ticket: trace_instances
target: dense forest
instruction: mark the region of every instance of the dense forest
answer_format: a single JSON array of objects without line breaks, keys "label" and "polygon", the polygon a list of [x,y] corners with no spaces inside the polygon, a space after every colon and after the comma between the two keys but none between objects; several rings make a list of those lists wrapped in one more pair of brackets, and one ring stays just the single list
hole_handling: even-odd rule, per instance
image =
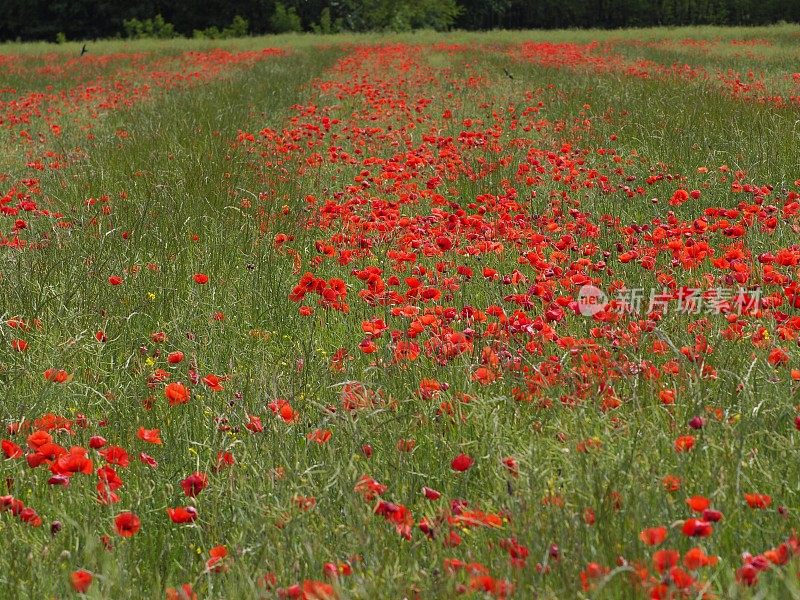
[{"label": "dense forest", "polygon": [[538,28],[606,28],[700,24],[757,25],[783,21],[800,22],[800,0],[333,0],[0,0],[0,40],[71,40],[125,37],[225,37],[293,31],[314,31],[320,33],[343,31],[409,30],[423,28],[442,30],[457,28],[468,30]]}]

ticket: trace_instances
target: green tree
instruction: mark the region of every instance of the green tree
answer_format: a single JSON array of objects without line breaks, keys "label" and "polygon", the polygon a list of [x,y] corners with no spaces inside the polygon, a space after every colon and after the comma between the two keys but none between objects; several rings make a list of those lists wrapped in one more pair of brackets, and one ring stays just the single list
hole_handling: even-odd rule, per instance
[{"label": "green tree", "polygon": [[[358,31],[431,29],[445,30],[455,26],[466,29],[523,28],[615,27],[702,24],[756,25],[784,21],[800,22],[800,0],[233,0],[44,0],[0,0],[0,39],[55,40],[59,32],[72,41],[121,36],[146,36],[191,35],[195,31],[205,37],[238,36],[248,32],[255,34],[280,31],[299,31],[305,24],[317,33],[328,33],[344,29]],[[160,14],[164,24],[156,22]]]},{"label": "green tree", "polygon": [[345,0],[341,4],[344,27],[353,31],[367,31],[384,30],[401,31],[417,29],[447,30],[452,26],[462,8],[454,0]]},{"label": "green tree", "polygon": [[[486,30],[504,26],[509,26],[506,22],[507,13],[515,2],[511,0],[461,0],[460,4],[462,8],[455,23],[457,27],[472,30]],[[532,6],[522,7],[518,17],[523,19],[530,14]],[[516,2],[516,4],[531,4],[531,2]]]},{"label": "green tree", "polygon": [[342,19],[340,18],[333,20],[331,13],[330,7],[326,7],[320,12],[319,23],[312,23],[311,29],[316,33],[325,35],[339,32],[342,28]]},{"label": "green tree", "polygon": [[298,32],[302,30],[301,20],[294,7],[287,7],[279,1],[275,6],[275,11],[270,20],[272,28],[276,33],[291,32]]},{"label": "green tree", "polygon": [[176,33],[173,25],[165,21],[160,13],[153,18],[142,21],[136,18],[123,20],[123,28],[127,37],[133,39],[149,38],[162,39],[168,39],[176,37]]}]

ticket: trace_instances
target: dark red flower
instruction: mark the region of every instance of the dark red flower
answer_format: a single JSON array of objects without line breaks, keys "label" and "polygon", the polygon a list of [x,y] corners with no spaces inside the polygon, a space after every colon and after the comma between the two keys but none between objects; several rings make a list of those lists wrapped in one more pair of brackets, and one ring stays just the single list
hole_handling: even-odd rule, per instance
[{"label": "dark red flower", "polygon": [[196,472],[181,481],[181,486],[186,496],[191,497],[195,497],[207,487],[208,483],[208,476],[204,473],[200,472]]}]

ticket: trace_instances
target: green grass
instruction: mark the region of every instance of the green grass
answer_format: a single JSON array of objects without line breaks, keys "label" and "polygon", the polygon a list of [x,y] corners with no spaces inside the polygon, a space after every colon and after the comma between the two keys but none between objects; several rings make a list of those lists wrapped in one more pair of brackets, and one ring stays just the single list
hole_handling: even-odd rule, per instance
[{"label": "green grass", "polygon": [[[402,249],[399,226],[385,235],[335,221],[321,228],[319,208],[337,194],[366,201],[352,212],[366,219],[377,200],[399,201],[401,191],[379,181],[350,191],[361,171],[381,172],[364,158],[391,159],[418,148],[425,164],[404,163],[417,193],[442,165],[438,142],[424,142],[426,134],[459,139],[464,119],[482,120],[481,131],[497,124],[499,147],[458,148],[466,169],[447,171],[438,192],[474,217],[481,205],[503,253],[418,255],[417,263],[435,271],[437,261],[451,264],[436,284],[462,264],[475,270],[472,280],[427,306],[518,309],[503,297],[528,290],[482,278],[482,267],[550,279],[517,259],[531,250],[533,232],[549,236],[540,258],[567,270],[583,254],[554,246],[565,232],[610,253],[595,273],[606,290],[613,280],[660,292],[665,274],[690,287],[710,274],[720,286],[727,271],[704,260],[690,269],[673,265],[662,251],[653,271],[617,259],[622,250],[649,243],[626,226],[664,223],[670,211],[688,227],[710,207],[734,208],[753,199],[733,192],[718,167],[747,171],[745,181],[775,187],[765,204],[784,205],[800,174],[796,108],[734,99],[713,81],[644,80],[617,73],[598,75],[582,67],[555,69],[522,60],[515,49],[528,40],[562,43],[612,42],[615,53],[671,64],[675,59],[708,69],[764,70],[770,82],[796,70],[798,27],[771,28],[421,34],[394,36],[283,36],[219,42],[232,53],[277,46],[287,52],[250,64],[227,67],[205,81],[152,92],[129,107],[92,113],[88,105],[53,118],[63,128],[59,138],[48,134],[49,122],[32,119],[30,144],[11,126],[0,159],[0,193],[28,177],[40,179],[36,202],[62,219],[33,213],[0,217],[0,233],[8,235],[16,217],[30,221],[21,238],[48,243],[22,250],[0,247],[0,319],[19,316],[32,325],[27,333],[0,325],[0,413],[5,424],[32,421],[49,412],[89,423],[52,436],[61,446],[88,446],[90,436],[101,435],[131,453],[117,505],[96,502],[96,476],[75,474],[68,488],[49,485],[47,468],[30,469],[22,459],[0,461],[0,480],[14,480],[7,492],[37,510],[44,523],[36,529],[5,512],[0,515],[0,598],[68,597],[70,572],[85,568],[96,576],[87,598],[163,598],[165,588],[191,583],[201,598],[276,597],[258,579],[274,572],[278,588],[323,576],[323,563],[351,561],[353,573],[335,585],[341,598],[454,598],[470,578],[445,573],[445,558],[482,563],[496,579],[509,579],[520,598],[640,597],[618,559],[650,567],[653,550],[638,540],[641,529],[663,525],[671,529],[663,548],[701,547],[720,562],[697,573],[719,597],[799,597],[794,564],[765,573],[753,589],[735,583],[742,552],[758,554],[782,543],[798,525],[797,384],[788,375],[800,358],[794,341],[780,339],[776,316],[743,317],[746,335],[736,342],[723,338],[724,316],[668,314],[647,332],[644,315],[604,326],[572,313],[553,326],[558,337],[595,340],[601,360],[582,391],[580,369],[591,361],[539,333],[512,336],[463,319],[448,323],[453,330],[476,329],[473,350],[442,362],[424,353],[430,330],[414,339],[424,351],[415,362],[395,364],[385,332],[374,355],[360,353],[361,321],[382,318],[404,338],[411,321],[358,297],[364,285],[351,271],[374,265],[404,280],[413,271],[396,272],[388,250]],[[501,528],[459,529],[461,545],[446,548],[447,526],[431,541],[416,528],[407,542],[352,489],[364,473],[389,486],[383,497],[433,521],[458,497],[476,509],[509,517]],[[3,77],[19,96],[54,85],[56,92],[117,75],[113,65],[44,76],[31,70],[78,54],[81,45],[5,44],[0,55],[19,55],[24,68]],[[305,271],[347,282],[349,313],[318,308],[307,318],[287,296]],[[613,184],[645,188],[633,197],[553,180],[547,152],[559,154],[564,143],[586,151],[577,169],[595,169]],[[89,43],[91,55],[142,52],[168,70],[180,70],[180,53],[215,49],[217,42],[184,40]],[[772,234],[754,224],[740,241],[753,284],[764,283],[758,254],[794,248],[796,219],[780,213]],[[190,366],[200,374],[228,375],[222,393],[194,384],[189,404],[168,407],[161,383],[147,385],[157,367],[188,384]],[[708,539],[688,539],[675,524],[690,516],[684,498],[705,495],[725,516]],[[283,155],[261,138],[260,130],[305,132],[311,108],[341,122],[328,133],[299,138]],[[430,216],[419,224],[423,247],[455,206],[433,206],[429,196],[397,205],[403,217]],[[520,364],[498,367],[502,379],[485,386],[471,379],[485,346]],[[701,331],[715,349],[705,359],[717,377],[705,377],[678,352]],[[381,395],[374,407],[349,413],[341,408],[342,387],[354,381]],[[638,48],[629,42],[688,39],[719,40],[709,56],[681,47]],[[514,400],[516,388],[558,364],[561,370],[531,403]],[[406,47],[382,63],[378,50],[352,70],[339,63],[365,46],[393,44]],[[315,265],[316,243],[332,240],[357,252],[348,266],[329,258]],[[762,61],[734,55],[728,40],[770,39]],[[352,78],[381,90],[372,105],[361,95],[318,85]],[[125,509],[141,517],[142,530],[128,540],[114,534],[113,518]],[[515,174],[533,148],[546,169],[539,183],[528,185]],[[179,482],[194,471],[208,472],[210,484],[195,500],[185,497]],[[708,242],[718,257],[737,243],[719,231],[677,237]],[[531,551],[524,568],[513,567],[500,541],[514,537]],[[190,526],[169,523],[166,507],[195,505],[200,517]],[[678,374],[649,379],[630,365],[663,365],[672,358],[681,366]],[[50,151],[70,160],[67,168],[36,170],[25,165]],[[478,196],[502,194],[516,187],[518,209],[496,209]],[[301,417],[285,424],[266,406],[277,398],[287,399]],[[204,569],[211,546],[228,548],[225,574]],[[592,561],[612,570],[583,591],[579,574]],[[435,400],[419,397],[424,377],[450,384]],[[667,202],[677,188],[702,190],[702,198],[674,207]],[[747,507],[743,493],[771,494],[774,504],[764,512]],[[599,385],[610,384],[622,406],[602,411]],[[457,475],[449,462],[462,451],[477,459],[474,468]],[[160,428],[163,446],[152,446],[136,438],[138,428]],[[64,385],[47,382],[41,374],[48,368],[66,369],[74,378]],[[690,432],[698,438],[692,453],[675,453],[674,439]],[[766,358],[776,345],[789,352],[789,365],[775,368]],[[330,357],[341,347],[350,353],[342,371],[331,370]],[[681,491],[668,494],[661,481],[668,473],[682,477]],[[220,451],[234,453],[234,467],[213,471]],[[333,431],[326,445],[305,439],[318,427]],[[519,477],[511,477],[500,461],[510,455],[519,461]],[[708,420],[702,432],[689,431],[686,423],[697,414]],[[168,366],[165,355],[177,349],[187,356],[177,368]],[[264,432],[247,432],[248,414],[262,417]],[[331,146],[356,158],[353,162],[327,160]],[[282,232],[302,263],[273,243]],[[526,316],[535,321],[546,309],[536,297]],[[125,90],[150,80],[140,71],[126,79]],[[677,391],[673,407],[658,401],[664,387]],[[747,337],[763,326],[770,336],[759,346]],[[334,236],[360,234],[372,244],[368,254],[357,241]],[[424,500],[423,485],[442,491],[441,501]],[[669,340],[666,356],[652,353],[654,339]],[[387,138],[354,130],[393,126]],[[467,245],[470,232],[462,222],[452,238]],[[295,497],[315,497],[315,508],[299,510]],[[145,451],[160,463],[152,470],[138,460]],[[646,177],[670,173],[675,179],[647,185]],[[236,144],[239,131],[253,133],[257,142]],[[575,295],[577,289],[554,284],[554,295]],[[414,439],[413,453],[399,452],[397,442]],[[475,178],[463,171],[490,165],[489,173]],[[436,411],[442,401],[452,402],[454,417]],[[12,351],[16,337],[28,341],[27,352]],[[198,272],[209,274],[209,285],[192,283]],[[315,152],[325,158],[318,167],[305,161]],[[583,521],[589,507],[597,514],[593,527]],[[4,436],[25,447],[25,433]],[[577,451],[588,440],[600,442],[600,448]],[[596,150],[613,147],[621,162]],[[559,546],[560,559],[547,558],[552,544]],[[125,278],[121,286],[108,285],[111,274]],[[57,536],[48,532],[53,520],[63,525]],[[165,332],[166,342],[152,342],[153,332]],[[465,45],[453,53],[437,43]],[[511,129],[510,106],[521,125]],[[521,116],[540,101],[540,113]],[[791,279],[797,267],[778,268]],[[542,502],[557,495],[563,507]],[[91,449],[95,469],[104,461]]]}]

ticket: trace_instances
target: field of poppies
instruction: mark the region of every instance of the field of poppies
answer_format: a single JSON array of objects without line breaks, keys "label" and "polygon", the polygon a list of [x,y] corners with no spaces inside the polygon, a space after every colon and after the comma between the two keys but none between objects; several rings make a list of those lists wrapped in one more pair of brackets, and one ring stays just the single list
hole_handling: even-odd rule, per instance
[{"label": "field of poppies", "polygon": [[800,26],[767,28],[374,36],[289,36],[232,41],[98,42],[80,57],[80,44],[0,45],[0,440],[0,597],[5,598],[377,598],[800,598],[800,170]]}]

